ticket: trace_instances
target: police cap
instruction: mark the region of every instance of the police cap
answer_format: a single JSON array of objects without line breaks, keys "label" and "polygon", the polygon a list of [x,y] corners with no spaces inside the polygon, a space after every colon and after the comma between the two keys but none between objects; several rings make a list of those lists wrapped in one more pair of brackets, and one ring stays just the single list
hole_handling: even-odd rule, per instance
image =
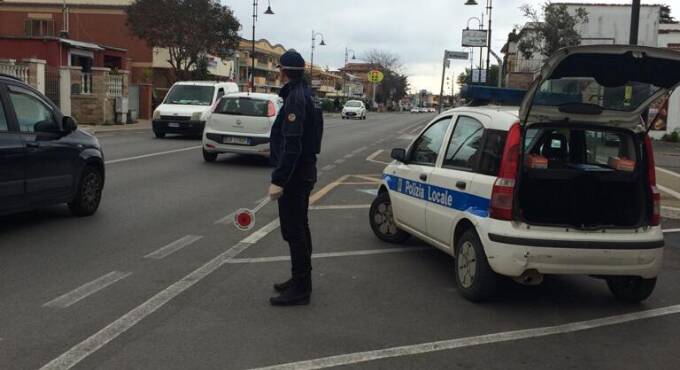
[{"label": "police cap", "polygon": [[302,56],[294,49],[291,49],[287,51],[280,57],[279,66],[281,69],[294,70],[305,70],[305,62]]}]

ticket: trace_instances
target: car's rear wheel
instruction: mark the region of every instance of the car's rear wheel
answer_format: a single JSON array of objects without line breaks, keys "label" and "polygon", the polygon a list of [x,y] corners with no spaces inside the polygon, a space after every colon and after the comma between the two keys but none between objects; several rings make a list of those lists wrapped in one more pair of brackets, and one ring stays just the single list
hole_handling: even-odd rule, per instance
[{"label": "car's rear wheel", "polygon": [[488,300],[494,296],[498,282],[498,276],[490,267],[481,242],[477,234],[474,229],[468,229],[461,237],[456,245],[455,272],[455,278],[460,294],[467,299],[474,302],[480,302]]},{"label": "car's rear wheel", "polygon": [[627,302],[636,303],[643,301],[650,297],[656,285],[657,278],[645,279],[640,277],[624,276],[617,277],[610,277],[606,279],[608,287],[616,299]]},{"label": "car's rear wheel", "polygon": [[218,153],[213,153],[209,152],[204,149],[203,150],[203,157],[206,162],[215,162],[218,156]]},{"label": "car's rear wheel", "polygon": [[163,132],[158,131],[154,130],[154,134],[156,138],[164,138],[166,134]]},{"label": "car's rear wheel", "polygon": [[78,190],[75,197],[68,205],[73,215],[78,216],[90,216],[96,212],[100,204],[103,186],[103,175],[100,169],[93,166],[87,166],[83,171],[79,184]]},{"label": "car's rear wheel", "polygon": [[391,203],[388,192],[385,191],[378,194],[372,203],[369,212],[369,220],[371,228],[377,237],[381,240],[391,243],[402,243],[407,240],[410,236],[408,233],[398,228],[394,220]]}]

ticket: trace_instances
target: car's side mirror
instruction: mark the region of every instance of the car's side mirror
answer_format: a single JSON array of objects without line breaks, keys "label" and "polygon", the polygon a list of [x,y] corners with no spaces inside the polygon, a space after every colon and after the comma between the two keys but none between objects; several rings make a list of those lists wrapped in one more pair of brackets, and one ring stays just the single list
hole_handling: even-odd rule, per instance
[{"label": "car's side mirror", "polygon": [[62,128],[64,132],[69,133],[73,132],[77,129],[77,125],[76,120],[69,116],[64,116],[62,122]]},{"label": "car's side mirror", "polygon": [[406,161],[406,150],[402,148],[393,148],[391,152],[391,158],[392,158],[402,163]]}]

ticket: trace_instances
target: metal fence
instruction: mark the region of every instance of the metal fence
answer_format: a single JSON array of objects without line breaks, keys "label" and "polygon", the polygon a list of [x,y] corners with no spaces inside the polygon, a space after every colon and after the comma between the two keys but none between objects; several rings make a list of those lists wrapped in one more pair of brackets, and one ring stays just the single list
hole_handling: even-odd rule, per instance
[{"label": "metal fence", "polygon": [[20,79],[25,82],[29,84],[29,77],[30,75],[28,66],[13,64],[6,64],[2,63],[0,66],[0,74],[10,75]]},{"label": "metal fence", "polygon": [[52,102],[58,106],[60,106],[60,78],[59,69],[51,66],[46,66],[45,75],[45,94]]},{"label": "metal fence", "polygon": [[123,97],[123,91],[124,75],[120,74],[109,74],[107,82],[107,92],[108,96],[113,97]]}]

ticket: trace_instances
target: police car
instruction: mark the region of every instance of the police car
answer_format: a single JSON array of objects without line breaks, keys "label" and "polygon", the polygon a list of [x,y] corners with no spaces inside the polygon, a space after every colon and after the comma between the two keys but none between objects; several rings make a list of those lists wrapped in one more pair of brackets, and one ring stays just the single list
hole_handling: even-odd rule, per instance
[{"label": "police car", "polygon": [[407,149],[392,149],[393,162],[384,169],[384,180],[370,209],[370,224],[377,238],[398,244],[413,235],[455,257],[455,278],[460,294],[472,301],[492,299],[500,275],[511,277],[523,284],[539,284],[545,274],[582,274],[604,278],[615,298],[633,302],[642,301],[651,295],[662,264],[664,240],[660,225],[660,194],[656,187],[653,152],[650,139],[640,117],[651,102],[672,90],[680,81],[680,53],[656,48],[597,45],[562,49],[547,61],[519,108],[495,107],[461,107],[442,113],[429,123]]}]

